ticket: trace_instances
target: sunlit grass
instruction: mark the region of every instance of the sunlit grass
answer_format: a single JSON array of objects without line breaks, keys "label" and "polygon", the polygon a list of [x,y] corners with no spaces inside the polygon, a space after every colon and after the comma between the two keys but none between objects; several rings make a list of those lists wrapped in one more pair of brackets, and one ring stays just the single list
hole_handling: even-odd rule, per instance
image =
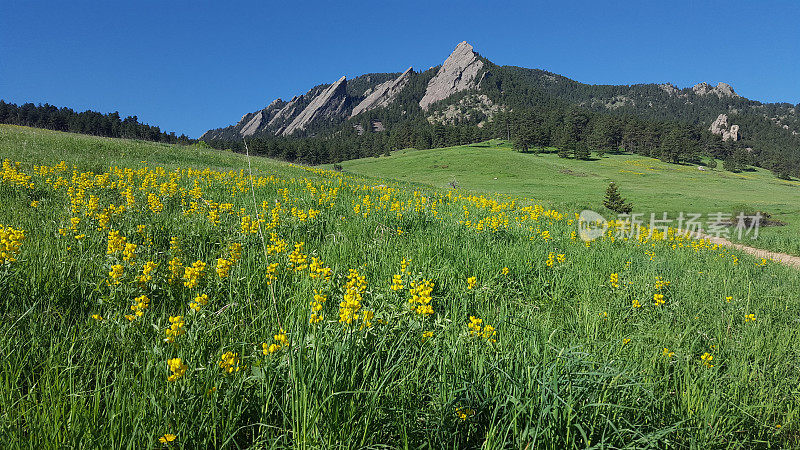
[{"label": "sunlit grass", "polygon": [[[0,442],[9,447],[291,447],[352,448],[370,446],[409,447],[560,448],[578,446],[794,446],[798,430],[798,272],[676,235],[624,240],[606,236],[588,245],[576,237],[575,211],[563,206],[553,210],[529,199],[428,188],[413,189],[388,181],[256,160],[252,180],[240,155],[49,133],[42,136],[3,127],[2,147],[28,146],[3,167],[0,224],[23,232],[13,259],[0,266],[0,352]],[[116,151],[128,155],[112,163]],[[57,146],[69,146],[61,159]]]}]

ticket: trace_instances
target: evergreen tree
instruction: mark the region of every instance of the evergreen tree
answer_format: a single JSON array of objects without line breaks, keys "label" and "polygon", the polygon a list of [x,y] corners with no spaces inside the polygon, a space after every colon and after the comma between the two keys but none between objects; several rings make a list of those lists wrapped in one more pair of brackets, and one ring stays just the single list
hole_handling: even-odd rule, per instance
[{"label": "evergreen tree", "polygon": [[583,142],[578,142],[573,145],[573,153],[575,158],[581,160],[586,160],[590,159],[590,152],[589,148],[587,144]]},{"label": "evergreen tree", "polygon": [[632,210],[633,206],[629,203],[621,196],[615,183],[611,182],[607,188],[603,205],[610,210],[619,213],[629,214]]}]

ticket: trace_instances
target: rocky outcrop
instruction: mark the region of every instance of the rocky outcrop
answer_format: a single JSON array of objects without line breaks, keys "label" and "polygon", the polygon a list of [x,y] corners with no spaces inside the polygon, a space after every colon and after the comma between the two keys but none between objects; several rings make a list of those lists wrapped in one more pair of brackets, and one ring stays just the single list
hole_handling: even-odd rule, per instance
[{"label": "rocky outcrop", "polygon": [[[295,113],[298,106],[298,103],[302,102],[304,95],[295,96],[287,103],[281,106],[274,113],[268,124],[270,126],[274,126],[278,124],[282,120],[287,120],[292,117]],[[281,104],[276,104],[277,107]]]},{"label": "rocky outcrop", "polygon": [[261,124],[262,121],[263,111],[259,111],[256,115],[246,123],[240,132],[241,136],[249,136],[255,133],[255,132]]},{"label": "rocky outcrop", "polygon": [[670,95],[674,95],[678,93],[679,91],[676,86],[673,85],[669,83],[664,83],[666,84],[659,84],[658,87],[665,92]]},{"label": "rocky outcrop", "polygon": [[387,81],[378,85],[374,89],[366,98],[353,108],[350,117],[353,117],[363,112],[377,108],[388,106],[402,89],[406,86],[414,73],[412,67],[410,67],[396,79]]},{"label": "rocky outcrop", "polygon": [[294,133],[295,131],[304,129],[310,122],[320,118],[330,118],[338,115],[342,115],[347,106],[348,100],[346,89],[346,77],[343,76],[336,82],[324,90],[311,101],[302,112],[295,117],[289,125],[280,132],[284,136]]},{"label": "rocky outcrop", "polygon": [[[381,132],[386,130],[382,122],[377,120],[370,120],[370,128],[372,132]],[[353,127],[356,131],[359,136],[364,135],[365,129],[362,124],[354,124]]]},{"label": "rocky outcrop", "polygon": [[734,124],[729,126],[728,121],[728,116],[725,114],[720,114],[714,122],[710,125],[709,130],[712,134],[721,135],[724,142],[725,141],[730,140],[737,141],[741,139],[739,132],[739,126]]},{"label": "rocky outcrop", "polygon": [[616,109],[621,108],[627,106],[634,106],[636,105],[635,101],[623,95],[616,95],[610,99],[604,104],[605,108],[610,109]]},{"label": "rocky outcrop", "polygon": [[719,82],[716,87],[711,87],[708,83],[702,82],[692,87],[693,92],[697,95],[702,96],[713,94],[717,95],[719,98],[734,97],[739,97],[739,95],[735,93],[732,87],[728,83]]},{"label": "rocky outcrop", "polygon": [[740,97],[734,91],[730,85],[726,83],[719,82],[716,88],[713,89],[719,97]]},{"label": "rocky outcrop", "polygon": [[[448,105],[446,108],[434,111],[427,119],[429,123],[433,124],[438,123],[448,125],[455,125],[463,121],[468,121],[472,120],[476,117],[485,117],[489,119],[505,108],[493,103],[487,95],[483,94],[470,94],[458,101],[458,103]],[[483,121],[478,124],[478,127],[484,127]]]},{"label": "rocky outcrop", "polygon": [[436,75],[430,80],[425,93],[419,104],[423,110],[427,110],[431,104],[444,99],[458,92],[477,87],[478,83],[476,79],[478,74],[484,66],[483,62],[474,51],[471,45],[465,41],[460,43],[442,65]]}]

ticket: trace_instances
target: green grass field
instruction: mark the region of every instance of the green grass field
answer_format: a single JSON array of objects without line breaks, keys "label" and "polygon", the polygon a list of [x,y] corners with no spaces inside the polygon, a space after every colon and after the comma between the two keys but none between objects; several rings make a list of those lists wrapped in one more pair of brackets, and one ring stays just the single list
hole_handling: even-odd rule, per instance
[{"label": "green grass field", "polygon": [[700,171],[697,166],[668,164],[655,159],[629,154],[608,155],[598,160],[585,161],[558,157],[555,153],[539,154],[523,154],[512,150],[510,144],[500,141],[490,141],[486,143],[431,150],[405,150],[393,152],[391,157],[368,158],[340,163],[349,172],[390,178],[444,188],[454,180],[461,188],[478,192],[494,192],[531,198],[544,204],[565,205],[574,210],[591,209],[610,217],[612,213],[601,206],[605,190],[611,180],[618,184],[623,195],[634,203],[634,213],[644,213],[647,222],[651,213],[661,214],[666,211],[670,218],[676,218],[679,212],[708,214],[718,212],[731,213],[735,211],[764,211],[787,225],[759,229],[759,238],[754,241],[748,236],[743,239],[747,245],[800,255],[800,182],[780,180],[768,171],[761,169],[739,173],[726,172],[720,169]]},{"label": "green grass field", "polygon": [[[675,235],[620,239],[610,233],[588,244],[576,237],[575,209],[598,204],[606,180],[601,175],[561,179],[590,184],[598,199],[566,196],[577,183],[524,196],[519,156],[507,150],[467,149],[484,159],[458,170],[483,173],[457,190],[443,188],[451,174],[423,175],[442,163],[456,169],[454,151],[423,163],[426,152],[408,152],[368,162],[394,165],[416,184],[253,159],[251,178],[246,157],[229,153],[1,126],[0,143],[3,163],[0,193],[0,440],[4,448],[549,448],[606,447],[779,448],[800,446],[800,328],[800,271]],[[608,167],[608,159],[585,165],[543,156],[528,166]],[[620,182],[635,203],[649,198],[625,179]],[[487,193],[495,175],[514,196]],[[493,155],[509,164],[504,176],[487,167]],[[346,164],[353,172],[366,161]],[[400,167],[407,156],[416,166]]]}]

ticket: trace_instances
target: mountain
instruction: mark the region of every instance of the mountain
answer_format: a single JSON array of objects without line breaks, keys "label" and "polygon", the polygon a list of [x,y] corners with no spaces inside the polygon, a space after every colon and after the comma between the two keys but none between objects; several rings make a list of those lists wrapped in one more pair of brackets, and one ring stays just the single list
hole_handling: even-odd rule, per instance
[{"label": "mountain", "polygon": [[[369,73],[349,80],[343,77],[331,84],[319,85],[287,102],[278,98],[261,110],[245,114],[237,124],[207,131],[200,139],[217,146],[236,147],[243,138],[321,138],[356,134],[385,133],[390,136],[401,130],[416,137],[403,139],[373,138],[389,149],[395,145],[437,145],[435,126],[472,127],[472,131],[459,130],[457,141],[482,138],[490,128],[500,137],[497,119],[529,110],[537,117],[533,126],[542,127],[549,120],[546,144],[554,145],[566,139],[592,143],[584,126],[590,122],[606,122],[618,127],[635,122],[641,130],[656,129],[646,144],[651,151],[661,147],[669,131],[679,124],[688,127],[679,133],[698,145],[708,146],[701,134],[713,133],[722,140],[735,142],[747,155],[748,164],[757,164],[769,154],[770,167],[780,165],[776,159],[790,159],[800,175],[800,107],[786,103],[763,103],[742,97],[727,83],[720,82],[713,86],[704,82],[683,89],[669,83],[625,85],[589,85],[547,71],[511,66],[498,66],[479,54],[466,42],[461,42],[440,66],[418,73],[411,67],[401,73]],[[554,130],[570,117],[588,115],[576,122],[577,129],[567,132]],[[617,145],[631,144],[631,140],[619,139],[610,142]],[[505,137],[513,138],[512,128],[507,123]],[[729,148],[722,157],[733,155],[734,149]],[[420,132],[427,124],[435,128]]]}]

